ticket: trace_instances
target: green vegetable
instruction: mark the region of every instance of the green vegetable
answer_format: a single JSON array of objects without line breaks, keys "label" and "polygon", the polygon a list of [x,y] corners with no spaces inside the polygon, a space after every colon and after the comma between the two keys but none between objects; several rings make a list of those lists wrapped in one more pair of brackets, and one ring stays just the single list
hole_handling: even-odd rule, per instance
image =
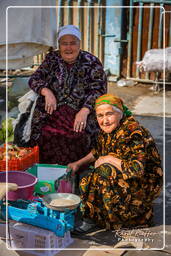
[{"label": "green vegetable", "polygon": [[[9,142],[13,142],[14,138],[13,124],[12,123],[14,119],[13,118],[9,118],[7,122],[8,122],[8,137],[7,141]],[[2,127],[0,130],[0,142],[5,143],[6,141],[6,120],[3,120],[2,123],[1,127]]]}]

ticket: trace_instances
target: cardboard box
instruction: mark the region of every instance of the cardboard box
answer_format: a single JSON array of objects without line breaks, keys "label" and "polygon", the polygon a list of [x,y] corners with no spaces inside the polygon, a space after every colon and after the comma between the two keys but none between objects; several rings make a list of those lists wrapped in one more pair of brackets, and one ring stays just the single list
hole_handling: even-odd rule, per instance
[{"label": "cardboard box", "polygon": [[32,174],[38,178],[38,181],[34,188],[34,190],[37,194],[42,195],[50,194],[51,193],[55,193],[57,190],[56,181],[66,173],[67,166],[58,165],[42,164],[36,164],[27,170],[27,172]]}]

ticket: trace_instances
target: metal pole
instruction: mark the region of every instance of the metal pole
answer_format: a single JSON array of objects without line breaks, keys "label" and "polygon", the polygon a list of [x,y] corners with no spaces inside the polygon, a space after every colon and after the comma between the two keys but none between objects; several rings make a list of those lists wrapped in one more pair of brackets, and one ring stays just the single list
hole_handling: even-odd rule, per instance
[{"label": "metal pole", "polygon": [[158,42],[158,48],[162,48],[162,43],[163,39],[162,41],[163,37],[163,18],[162,14],[163,10],[163,4],[160,4],[160,8],[161,6],[160,11],[160,15],[159,20],[160,18],[159,23],[159,27]]},{"label": "metal pole", "polygon": [[128,79],[131,75],[131,66],[132,50],[132,43],[133,27],[133,8],[130,6],[133,6],[133,0],[131,0],[130,3],[129,19],[129,32],[128,47],[128,53],[127,68],[127,77]]},{"label": "metal pole", "polygon": [[81,28],[81,8],[80,7],[82,3],[82,0],[78,0],[78,27]]},{"label": "metal pole", "polygon": [[87,37],[88,51],[92,50],[91,49],[91,10],[92,12],[91,8],[92,4],[92,0],[88,0],[88,24]]},{"label": "metal pole", "polygon": [[78,26],[80,30],[82,33],[81,37],[82,37],[81,43],[81,47],[84,48],[84,32],[83,34],[84,30],[83,32],[84,24],[84,6],[82,9],[81,5],[82,7],[82,0],[78,0],[78,8],[79,6],[78,11]]},{"label": "metal pole", "polygon": [[170,24],[169,29],[170,27],[169,32],[169,46],[171,46],[171,13],[169,13],[170,18],[169,21],[170,19]]},{"label": "metal pole", "polygon": [[[97,49],[97,53],[99,59],[100,57],[100,42],[101,28],[101,14],[102,8],[100,8],[98,7],[98,24],[97,33],[98,31],[97,40],[97,47],[96,45]],[[101,0],[98,0],[98,6],[102,6],[101,5]]]},{"label": "metal pole", "polygon": [[72,8],[69,7],[72,6],[72,0],[67,0],[68,10],[68,24],[72,24]]},{"label": "metal pole", "polygon": [[150,5],[150,15],[149,24],[148,39],[148,50],[151,49],[152,45],[152,34],[153,26],[154,12],[154,7],[153,9],[154,5],[152,2]]},{"label": "metal pole", "polygon": [[[139,11],[139,17],[138,32],[138,36],[137,51],[137,61],[140,61],[141,55],[142,39],[142,28],[143,12],[143,3],[140,3],[139,6],[140,6]],[[139,77],[139,71],[137,66],[136,71],[136,77],[140,78]]]},{"label": "metal pole", "polygon": [[163,2],[165,4],[171,5],[169,4],[171,4],[170,0],[134,0],[135,4],[136,2],[139,3],[152,3],[156,4],[154,3],[161,4]]},{"label": "metal pole", "polygon": [[[123,33],[122,35],[123,23],[123,9],[121,6],[120,11],[120,24],[121,28],[120,37],[119,50],[118,48],[119,52],[118,64],[119,68],[118,73],[118,77],[121,77],[121,63],[123,55],[123,44],[122,39]],[[123,7],[124,2],[123,4],[123,0],[122,0],[121,4]]]},{"label": "metal pole", "polygon": [[[148,50],[151,49],[152,45],[152,34],[153,28],[154,12],[154,3],[151,3],[150,6],[150,13],[149,24],[148,39],[148,44],[147,46]],[[149,79],[149,72],[146,72],[145,78],[148,79]]]},{"label": "metal pole", "polygon": [[62,0],[59,0],[58,3],[58,7],[59,5],[58,10],[58,14],[57,21],[58,25],[57,23],[58,27],[57,27],[58,29],[61,25],[62,27],[62,10],[60,6],[62,6]]}]

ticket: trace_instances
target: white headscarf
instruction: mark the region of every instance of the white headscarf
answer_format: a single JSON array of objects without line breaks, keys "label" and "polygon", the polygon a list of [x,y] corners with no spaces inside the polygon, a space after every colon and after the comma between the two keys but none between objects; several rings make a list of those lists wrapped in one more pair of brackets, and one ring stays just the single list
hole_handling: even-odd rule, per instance
[{"label": "white headscarf", "polygon": [[62,36],[67,35],[72,35],[76,36],[80,41],[81,39],[81,33],[78,27],[77,27],[73,25],[66,25],[62,27],[61,27],[58,32],[57,40],[59,41]]}]

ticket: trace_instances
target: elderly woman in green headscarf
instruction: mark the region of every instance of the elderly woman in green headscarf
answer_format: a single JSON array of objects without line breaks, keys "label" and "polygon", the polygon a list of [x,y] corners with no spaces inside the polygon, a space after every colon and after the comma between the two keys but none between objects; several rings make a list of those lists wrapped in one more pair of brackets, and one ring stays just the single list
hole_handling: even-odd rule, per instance
[{"label": "elderly woman in green headscarf", "polygon": [[96,225],[108,229],[117,229],[123,227],[150,226],[153,215],[153,211],[152,202],[160,193],[162,186],[162,170],[160,157],[153,138],[147,129],[141,126],[134,118],[132,114],[124,104],[122,100],[114,95],[106,94],[101,96],[96,100],[95,107],[97,120],[101,130],[97,138],[97,143],[90,153],[85,157],[68,165],[74,172],[78,171],[82,165],[94,163],[94,169],[81,179],[80,184],[80,190],[82,202],[81,206],[81,210],[83,218],[83,224],[75,230],[78,232],[88,232]]}]

